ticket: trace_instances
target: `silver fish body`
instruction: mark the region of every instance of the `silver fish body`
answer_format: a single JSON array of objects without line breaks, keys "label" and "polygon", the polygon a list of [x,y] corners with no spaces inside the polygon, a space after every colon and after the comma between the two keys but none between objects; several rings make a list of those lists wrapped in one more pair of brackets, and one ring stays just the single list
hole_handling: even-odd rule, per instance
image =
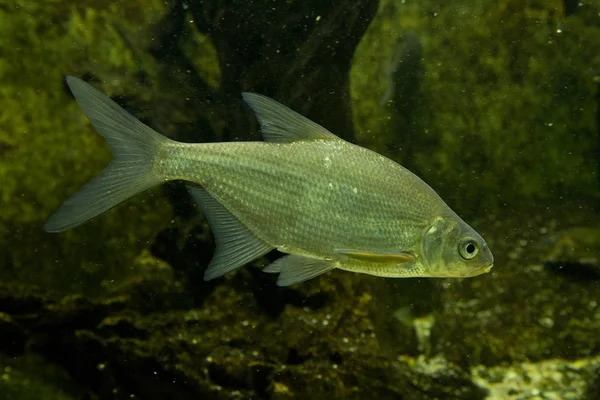
[{"label": "silver fish body", "polygon": [[190,192],[211,225],[217,245],[215,256],[206,272],[205,278],[211,279],[227,273],[275,248],[287,254],[264,270],[279,273],[279,285],[294,284],[336,268],[388,277],[467,277],[489,271],[493,263],[493,257],[484,240],[449,208],[437,194],[417,176],[393,161],[369,150],[344,141],[318,125],[276,102],[260,95],[244,93],[244,98],[256,113],[266,142],[185,144],[169,140],[142,124],[101,93],[78,79],[69,77],[68,82],[78,102],[96,129],[107,139],[115,158],[101,174],[65,203],[46,225],[48,231],[60,231],[83,223],[147,188],[168,180],[188,181]]},{"label": "silver fish body", "polygon": [[163,173],[171,179],[180,179],[200,184],[256,235],[282,252],[331,259],[341,258],[335,249],[356,249],[378,253],[393,253],[399,250],[415,250],[424,230],[432,224],[433,216],[450,215],[449,211],[437,194],[412,173],[390,160],[373,152],[341,140],[315,140],[280,144],[263,142],[200,144],[175,144],[172,152],[179,155],[168,159],[173,163],[166,163]]}]

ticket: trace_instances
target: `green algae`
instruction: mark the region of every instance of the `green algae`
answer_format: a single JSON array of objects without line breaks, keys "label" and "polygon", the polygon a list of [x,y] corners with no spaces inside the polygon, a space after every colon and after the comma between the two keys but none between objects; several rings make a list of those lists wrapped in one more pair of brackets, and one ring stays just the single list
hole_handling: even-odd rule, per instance
[{"label": "green algae", "polygon": [[[600,27],[588,16],[597,15],[598,5],[583,1],[575,14],[565,16],[563,2],[552,2],[506,0],[490,3],[475,1],[456,3],[423,2],[402,4],[383,1],[379,12],[357,50],[351,76],[357,138],[360,143],[403,161],[411,154],[409,167],[433,186],[459,210],[476,213],[481,211],[472,205],[472,200],[485,205],[489,213],[507,204],[511,207],[539,201],[555,204],[557,199],[597,198],[597,169],[590,150],[598,140],[594,102],[600,65]],[[419,37],[423,50],[423,72],[420,103],[413,118],[419,121],[416,132],[393,123],[395,110],[377,103],[380,96],[392,82],[385,80],[384,68],[396,43],[407,31]]]},{"label": "green algae", "polygon": [[44,360],[41,356],[32,353],[23,355],[18,357],[6,357],[0,353],[0,398],[5,399],[35,400],[42,399],[69,400],[80,399],[83,394],[83,392],[69,376],[65,370]]},{"label": "green algae", "polygon": [[[130,4],[124,9],[116,5],[108,6],[99,1],[73,6],[57,1],[55,7],[27,2],[16,2],[14,8],[0,10],[0,30],[4,40],[0,42],[0,49],[4,55],[0,67],[3,72],[0,91],[3,109],[0,115],[2,157],[0,161],[0,197],[2,204],[0,211],[0,253],[5,255],[0,262],[3,280],[14,279],[65,290],[78,290],[95,287],[101,279],[115,279],[130,267],[135,257],[154,237],[158,229],[168,221],[169,208],[159,196],[146,196],[132,201],[124,207],[107,214],[102,222],[60,235],[50,235],[43,232],[41,226],[47,217],[61,202],[108,163],[110,156],[107,146],[96,134],[66,91],[62,80],[65,74],[79,75],[90,70],[101,75],[103,69],[135,70],[134,60],[113,22],[118,14],[124,13],[130,24],[148,23],[159,14],[164,6],[162,2]],[[113,95],[115,88],[108,85],[102,89]]]}]

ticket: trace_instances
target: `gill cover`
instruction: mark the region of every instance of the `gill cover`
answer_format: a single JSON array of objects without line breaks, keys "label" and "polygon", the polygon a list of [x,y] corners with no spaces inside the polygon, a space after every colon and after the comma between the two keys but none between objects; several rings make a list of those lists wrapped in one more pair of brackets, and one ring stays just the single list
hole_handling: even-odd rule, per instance
[{"label": "gill cover", "polygon": [[426,268],[433,273],[442,272],[444,261],[444,250],[448,238],[455,228],[455,224],[447,221],[441,217],[437,217],[429,228],[428,228],[423,236],[421,243],[421,251],[423,262]]}]

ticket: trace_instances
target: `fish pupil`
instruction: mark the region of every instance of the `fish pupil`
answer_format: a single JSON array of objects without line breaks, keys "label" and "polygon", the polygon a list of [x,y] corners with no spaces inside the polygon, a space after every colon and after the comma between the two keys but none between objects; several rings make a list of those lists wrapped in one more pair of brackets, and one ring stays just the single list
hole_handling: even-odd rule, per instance
[{"label": "fish pupil", "polygon": [[469,243],[466,248],[466,250],[468,254],[472,254],[476,251],[475,246],[473,243]]}]

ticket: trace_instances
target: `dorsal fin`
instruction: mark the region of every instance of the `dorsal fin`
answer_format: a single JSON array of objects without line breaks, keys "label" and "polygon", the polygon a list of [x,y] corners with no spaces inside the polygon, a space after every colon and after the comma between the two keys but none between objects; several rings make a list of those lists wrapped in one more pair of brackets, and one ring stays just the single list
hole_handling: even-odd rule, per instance
[{"label": "dorsal fin", "polygon": [[306,140],[340,140],[338,137],[321,126],[278,102],[265,96],[254,93],[246,92],[242,94],[244,100],[254,111],[259,122],[264,140],[268,142],[285,143]]}]

